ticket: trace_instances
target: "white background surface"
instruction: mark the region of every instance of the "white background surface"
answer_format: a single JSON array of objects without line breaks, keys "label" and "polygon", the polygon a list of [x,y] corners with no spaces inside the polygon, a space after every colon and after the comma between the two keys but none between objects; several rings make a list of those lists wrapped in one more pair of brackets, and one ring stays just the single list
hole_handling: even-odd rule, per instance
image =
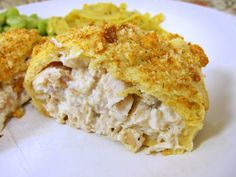
[{"label": "white background surface", "polygon": [[[236,70],[236,21],[235,17],[209,9],[178,2],[161,0],[151,1],[131,1],[127,1],[129,9],[136,9],[142,12],[149,12],[155,14],[162,11],[166,16],[166,20],[163,25],[167,30],[181,34],[187,40],[201,45],[209,57],[210,62],[203,72],[206,74],[206,83],[210,98],[210,109],[207,115],[204,128],[198,135],[195,141],[195,149],[193,152],[175,156],[149,155],[142,153],[133,154],[127,150],[120,144],[95,134],[89,134],[82,131],[71,128],[65,125],[58,124],[52,119],[45,118],[41,115],[28,104],[26,114],[23,119],[12,119],[9,123],[4,131],[4,135],[0,140],[0,177],[7,177],[39,176],[50,177],[117,177],[168,177],[172,176],[179,177],[212,177],[235,176],[236,172]],[[54,1],[28,5],[20,7],[21,12],[29,14],[32,13],[37,13],[42,17],[46,17],[54,15],[64,15],[74,8],[80,8],[84,1],[68,1]],[[96,1],[86,0],[87,3]],[[123,2],[118,0],[113,2]]]}]

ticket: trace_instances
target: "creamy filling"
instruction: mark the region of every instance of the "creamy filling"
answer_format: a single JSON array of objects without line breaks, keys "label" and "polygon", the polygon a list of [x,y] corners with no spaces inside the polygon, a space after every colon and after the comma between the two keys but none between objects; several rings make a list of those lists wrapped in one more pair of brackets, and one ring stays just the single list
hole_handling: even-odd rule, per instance
[{"label": "creamy filling", "polygon": [[184,127],[184,123],[179,115],[173,111],[173,109],[162,104],[159,100],[152,96],[142,93],[142,96],[133,95],[123,96],[120,93],[132,85],[126,83],[120,80],[113,78],[111,74],[102,70],[96,71],[90,68],[85,64],[81,64],[73,69],[62,66],[50,66],[37,75],[33,83],[33,88],[37,94],[37,98],[44,101],[44,107],[50,116],[56,118],[59,123],[66,123],[74,127],[83,129],[89,132],[93,132],[108,136],[126,145],[131,150],[135,152],[145,145],[147,153],[162,151],[166,149],[182,149],[179,145],[178,139],[181,132]]},{"label": "creamy filling", "polygon": [[[13,79],[16,83],[21,85],[21,86],[13,84],[4,84],[0,86],[0,131],[1,131],[4,125],[4,123],[8,116],[11,116],[12,113],[24,103],[29,100],[29,97],[25,90],[23,88],[20,92],[16,91],[17,86],[18,87],[22,87],[22,83],[24,76],[24,74],[19,74]],[[21,80],[20,81],[20,82],[17,81]]]}]

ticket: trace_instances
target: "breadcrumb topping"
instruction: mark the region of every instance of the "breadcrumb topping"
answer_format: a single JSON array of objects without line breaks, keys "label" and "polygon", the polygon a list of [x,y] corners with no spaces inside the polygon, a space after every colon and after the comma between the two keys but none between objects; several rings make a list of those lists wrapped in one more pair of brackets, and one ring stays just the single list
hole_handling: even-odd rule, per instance
[{"label": "breadcrumb topping", "polygon": [[8,31],[0,35],[0,66],[1,64],[0,72],[0,82],[3,83],[9,83],[16,74],[26,71],[28,64],[27,60],[28,60],[32,52],[34,46],[39,42],[40,36],[36,30],[17,29],[13,29],[13,30]]}]

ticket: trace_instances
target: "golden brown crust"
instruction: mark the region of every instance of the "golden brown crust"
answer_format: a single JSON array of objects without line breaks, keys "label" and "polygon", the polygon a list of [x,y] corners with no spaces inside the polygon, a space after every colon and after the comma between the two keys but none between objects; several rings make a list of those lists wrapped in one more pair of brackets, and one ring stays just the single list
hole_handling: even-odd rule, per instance
[{"label": "golden brown crust", "polygon": [[24,114],[25,112],[23,108],[21,107],[17,109],[16,110],[16,111],[12,113],[12,116],[16,118],[21,118]]},{"label": "golden brown crust", "polygon": [[[32,97],[34,105],[43,113],[47,114],[43,107],[41,102],[35,98],[35,94],[32,87],[32,82],[38,73],[46,67],[50,63],[56,61],[60,61],[60,53],[68,54],[71,51],[82,52],[83,60],[87,60],[89,57],[90,66],[95,68],[104,68],[116,78],[133,84],[135,88],[127,90],[127,94],[131,92],[135,93],[140,92],[145,92],[154,96],[161,100],[165,105],[173,107],[176,112],[184,119],[186,126],[180,138],[180,144],[187,150],[191,150],[193,146],[192,141],[198,130],[202,128],[202,123],[205,116],[205,112],[208,106],[208,99],[206,90],[204,84],[204,79],[201,73],[201,68],[208,63],[208,59],[201,47],[195,44],[185,42],[181,36],[169,33],[161,34],[151,31],[144,31],[133,25],[128,24],[119,26],[89,26],[79,29],[74,29],[55,38],[63,46],[58,46],[51,42],[46,43],[38,49],[33,58],[26,76],[25,85],[29,93]],[[112,28],[112,35],[106,31]]]},{"label": "golden brown crust", "polygon": [[39,42],[40,36],[36,30],[16,29],[14,29],[7,32],[0,34],[0,66],[1,64],[0,73],[0,82],[3,83],[8,83],[12,81],[13,77],[19,73],[26,71],[26,70],[28,66],[27,60],[30,56],[32,52],[33,47]]}]

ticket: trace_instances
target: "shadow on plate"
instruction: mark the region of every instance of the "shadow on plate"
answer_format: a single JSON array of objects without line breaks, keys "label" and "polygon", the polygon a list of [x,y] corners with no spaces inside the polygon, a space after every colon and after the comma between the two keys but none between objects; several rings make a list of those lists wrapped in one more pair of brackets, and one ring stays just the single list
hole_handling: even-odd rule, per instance
[{"label": "shadow on plate", "polygon": [[203,128],[199,133],[196,138],[194,143],[195,145],[195,149],[199,147],[203,142],[207,142],[207,140],[218,135],[230,124],[231,120],[230,105],[230,101],[231,87],[232,79],[230,73],[225,70],[211,70],[211,71],[207,73],[207,78],[206,80],[208,93],[209,95],[209,109],[206,116]]}]

